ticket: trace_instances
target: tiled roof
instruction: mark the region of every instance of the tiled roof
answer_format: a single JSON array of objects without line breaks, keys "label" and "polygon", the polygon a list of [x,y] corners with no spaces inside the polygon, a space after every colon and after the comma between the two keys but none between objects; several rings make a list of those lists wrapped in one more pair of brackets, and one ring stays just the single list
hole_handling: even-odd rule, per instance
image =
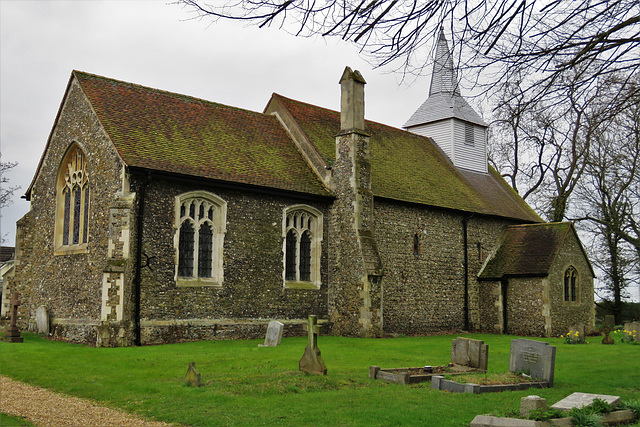
[{"label": "tiled roof", "polygon": [[75,71],[72,76],[77,80],[122,159],[129,166],[167,172],[318,195],[330,195],[328,191],[307,165],[288,135],[280,125],[275,117],[202,100]]},{"label": "tiled roof", "polygon": [[547,223],[511,226],[507,227],[499,247],[483,267],[479,275],[479,279],[496,280],[506,276],[544,276],[548,275],[553,262],[562,244],[569,233],[575,232],[571,223],[564,222],[562,223]]},{"label": "tiled roof", "polygon": [[[456,169],[445,155],[431,139],[403,130],[366,120],[366,129],[371,135],[372,190],[375,196],[446,208],[511,218],[525,221],[538,222],[542,220],[506,183],[493,169],[489,175],[471,173]],[[311,143],[315,146],[328,165],[332,165],[335,160],[335,136],[340,132],[340,113],[297,101],[274,94],[279,101],[289,111]]]}]

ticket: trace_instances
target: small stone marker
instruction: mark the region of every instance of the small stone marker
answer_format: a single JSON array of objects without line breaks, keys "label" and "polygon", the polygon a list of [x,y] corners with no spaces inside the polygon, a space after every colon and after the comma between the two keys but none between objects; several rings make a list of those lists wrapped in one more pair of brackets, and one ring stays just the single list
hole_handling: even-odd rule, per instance
[{"label": "small stone marker", "polygon": [[195,362],[190,362],[188,368],[186,375],[185,380],[186,385],[191,386],[199,387],[202,385],[201,380],[201,375],[198,370],[195,366]]},{"label": "small stone marker", "polygon": [[634,337],[635,341],[640,341],[640,322],[628,322],[624,324],[624,330],[630,332],[624,334],[629,337],[629,334],[633,337]]},{"label": "small stone marker", "polygon": [[511,349],[509,365],[509,371],[514,373],[521,372],[526,373],[535,379],[549,382],[549,387],[553,387],[556,347],[544,342],[526,339],[511,340]]},{"label": "small stone marker", "polygon": [[613,315],[605,315],[604,321],[604,325],[609,326],[615,326],[615,316]]},{"label": "small stone marker", "polygon": [[568,411],[573,408],[581,408],[589,405],[597,398],[605,401],[615,407],[620,403],[621,398],[617,396],[587,393],[575,392],[551,406],[552,409],[556,409],[569,412]]},{"label": "small stone marker", "polygon": [[527,417],[531,411],[535,410],[539,410],[543,412],[547,411],[547,403],[546,399],[540,397],[535,395],[529,395],[531,396],[521,397],[520,416]]},{"label": "small stone marker", "polygon": [[42,306],[37,308],[35,319],[36,317],[36,324],[38,333],[49,335],[50,330],[49,323],[49,317],[46,308]]},{"label": "small stone marker", "polygon": [[584,324],[578,324],[573,326],[572,326],[567,333],[567,335],[571,335],[571,338],[581,343],[585,343],[586,341],[585,328]]},{"label": "small stone marker", "polygon": [[307,373],[321,375],[326,375],[327,371],[326,367],[321,356],[321,353],[317,345],[317,338],[319,334],[320,327],[317,323],[317,316],[311,314],[309,317],[308,325],[305,326],[308,333],[308,344],[302,357],[299,362],[299,370]]},{"label": "small stone marker", "polygon": [[5,341],[13,343],[22,343],[24,339],[20,336],[20,332],[17,326],[18,306],[21,305],[18,292],[14,292],[12,296],[10,301],[11,307],[11,317],[10,326],[7,327],[5,335]]},{"label": "small stone marker", "polygon": [[604,337],[602,341],[602,344],[612,345],[616,343],[615,342],[614,339],[609,336],[610,332],[614,331],[612,330],[614,329],[610,326],[606,325],[601,328],[601,332],[603,332],[605,336]]},{"label": "small stone marker", "polygon": [[272,347],[279,346],[281,342],[283,331],[284,324],[278,321],[273,320],[269,322],[265,339],[264,344],[259,344],[259,347]]},{"label": "small stone marker", "polygon": [[464,368],[486,370],[488,365],[488,346],[482,342],[484,341],[459,337],[453,340],[452,339],[451,356],[451,362],[456,370],[465,370]]}]

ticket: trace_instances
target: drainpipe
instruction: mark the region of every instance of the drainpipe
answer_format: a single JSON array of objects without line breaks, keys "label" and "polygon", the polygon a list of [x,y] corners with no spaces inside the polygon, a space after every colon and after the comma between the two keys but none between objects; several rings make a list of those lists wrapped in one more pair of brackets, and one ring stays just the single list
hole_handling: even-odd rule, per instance
[{"label": "drainpipe", "polygon": [[464,218],[462,222],[463,228],[463,241],[464,249],[463,247],[464,259],[464,303],[463,301],[464,329],[465,331],[469,331],[470,324],[469,323],[469,298],[468,294],[469,284],[469,272],[468,249],[468,221],[475,216],[472,214],[469,216]]},{"label": "drainpipe", "polygon": [[151,180],[151,172],[148,170],[146,180],[142,182],[141,186],[138,191],[139,200],[138,201],[137,228],[136,266],[135,272],[134,283],[134,343],[137,347],[141,345],[141,324],[140,320],[141,298],[141,280],[142,258],[143,228],[143,220],[145,205],[146,189]]}]

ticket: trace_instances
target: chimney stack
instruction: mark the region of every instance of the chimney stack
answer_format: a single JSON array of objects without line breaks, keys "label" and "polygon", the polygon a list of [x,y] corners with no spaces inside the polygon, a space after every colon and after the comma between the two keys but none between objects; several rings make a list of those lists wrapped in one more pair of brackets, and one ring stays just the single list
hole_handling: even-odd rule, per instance
[{"label": "chimney stack", "polygon": [[364,111],[364,86],[366,82],[358,70],[354,71],[347,65],[340,80],[341,90],[341,131],[358,130],[364,131],[365,126]]}]

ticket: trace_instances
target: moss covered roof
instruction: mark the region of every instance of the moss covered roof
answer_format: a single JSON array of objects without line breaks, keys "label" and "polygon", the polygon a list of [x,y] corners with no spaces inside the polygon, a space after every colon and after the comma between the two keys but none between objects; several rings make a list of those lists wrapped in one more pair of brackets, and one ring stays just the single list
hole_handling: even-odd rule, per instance
[{"label": "moss covered roof", "polygon": [[74,71],[73,76],[78,82],[124,162],[129,166],[173,173],[319,195],[329,195],[328,191],[307,165],[290,138],[275,117],[219,104],[85,73]]},{"label": "moss covered roof", "polygon": [[492,280],[498,280],[507,276],[544,276],[548,275],[553,262],[562,244],[569,233],[575,233],[572,224],[567,222],[551,223],[520,225],[507,227],[497,250],[486,262],[479,275],[479,279]]},{"label": "moss covered roof", "polygon": [[[366,121],[366,129],[371,136],[372,190],[375,196],[453,209],[518,219],[526,221],[539,222],[540,218],[494,170],[487,174],[474,173],[455,168],[446,156],[431,139],[403,130],[371,121]],[[315,106],[274,94],[273,96],[289,111],[311,143],[315,145],[327,164],[332,165],[335,161],[335,136],[340,132],[340,114],[335,111]]]}]

